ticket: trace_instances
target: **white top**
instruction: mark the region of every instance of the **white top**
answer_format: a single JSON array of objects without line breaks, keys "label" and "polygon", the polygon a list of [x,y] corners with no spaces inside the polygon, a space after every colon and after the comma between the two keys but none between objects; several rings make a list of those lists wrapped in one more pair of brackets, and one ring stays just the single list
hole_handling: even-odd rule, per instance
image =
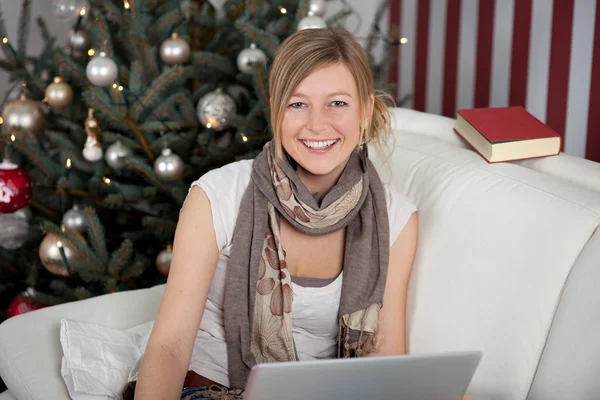
[{"label": "white top", "polygon": [[[209,290],[204,315],[195,342],[190,369],[203,376],[225,386],[229,386],[227,351],[224,332],[223,305],[226,269],[229,261],[232,248],[232,238],[241,201],[250,180],[253,160],[242,160],[211,171],[192,183],[191,187],[198,186],[204,190],[211,204],[214,229],[220,254],[217,267]],[[331,283],[322,287],[302,287],[292,282],[293,295],[292,331],[299,359],[310,360],[335,356],[338,331],[338,314],[343,276],[343,272]],[[415,205],[404,195],[385,186],[389,221],[391,245],[405,226],[410,216],[416,209]]]}]

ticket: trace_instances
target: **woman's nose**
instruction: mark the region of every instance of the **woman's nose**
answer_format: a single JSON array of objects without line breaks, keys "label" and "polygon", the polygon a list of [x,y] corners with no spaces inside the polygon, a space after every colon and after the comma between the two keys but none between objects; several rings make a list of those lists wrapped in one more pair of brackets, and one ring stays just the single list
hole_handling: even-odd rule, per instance
[{"label": "woman's nose", "polygon": [[307,123],[307,128],[315,133],[319,133],[325,130],[327,125],[327,121],[323,111],[315,109],[311,109],[310,112]]}]

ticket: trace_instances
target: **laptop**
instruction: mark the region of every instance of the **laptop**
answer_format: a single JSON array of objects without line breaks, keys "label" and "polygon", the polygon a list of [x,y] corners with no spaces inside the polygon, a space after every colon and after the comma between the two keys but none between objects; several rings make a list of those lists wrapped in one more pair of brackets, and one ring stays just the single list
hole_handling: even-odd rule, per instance
[{"label": "laptop", "polygon": [[244,400],[338,400],[361,399],[394,400],[461,400],[483,355],[477,351],[459,352],[343,359],[328,359],[324,360],[258,364],[252,368],[244,394]]}]

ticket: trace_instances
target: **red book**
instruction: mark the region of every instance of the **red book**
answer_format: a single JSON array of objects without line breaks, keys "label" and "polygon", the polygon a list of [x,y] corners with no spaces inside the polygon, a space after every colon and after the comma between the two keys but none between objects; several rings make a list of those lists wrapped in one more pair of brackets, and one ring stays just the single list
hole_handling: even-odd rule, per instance
[{"label": "red book", "polygon": [[477,152],[490,163],[556,155],[560,153],[561,143],[561,136],[526,110],[521,106],[462,109],[457,110],[457,120],[454,127],[455,132],[460,136]]}]

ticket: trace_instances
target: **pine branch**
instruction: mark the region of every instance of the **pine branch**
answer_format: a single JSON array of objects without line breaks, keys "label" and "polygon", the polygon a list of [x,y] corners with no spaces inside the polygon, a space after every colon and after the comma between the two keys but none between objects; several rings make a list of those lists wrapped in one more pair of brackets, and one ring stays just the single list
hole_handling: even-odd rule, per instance
[{"label": "pine branch", "polygon": [[20,18],[19,22],[18,43],[18,54],[20,59],[25,59],[27,52],[27,43],[29,35],[29,31],[31,15],[31,0],[23,0],[22,5]]},{"label": "pine branch", "polygon": [[[16,59],[16,54],[10,43],[4,44],[0,44],[7,60],[11,64],[15,65],[15,70],[17,66]],[[3,12],[0,7],[0,38],[8,38],[7,32],[5,24]]]},{"label": "pine branch", "polygon": [[255,70],[255,74],[252,75],[252,80],[253,80],[256,92],[259,93],[259,101],[265,104],[269,104],[270,99],[268,89],[268,73],[261,64],[254,65]]},{"label": "pine branch", "polygon": [[228,58],[213,53],[207,52],[193,52],[192,57],[192,63],[195,68],[195,74],[198,75],[199,73],[199,69],[198,67],[202,66],[207,67],[215,71],[228,76],[234,76],[238,70]]},{"label": "pine branch", "polygon": [[178,133],[173,132],[167,133],[152,142],[151,147],[155,153],[159,153],[163,148],[168,147],[175,151],[175,149],[179,147],[182,149],[189,150],[192,146],[195,140],[197,134],[195,130],[184,132],[185,133],[177,132]]},{"label": "pine branch", "polygon": [[101,283],[105,281],[110,278],[110,275],[91,268],[87,267],[85,263],[78,261],[74,261],[73,263],[76,267],[77,275],[83,280],[87,283]]},{"label": "pine branch", "polygon": [[[46,180],[55,181],[60,173],[60,167],[42,153],[38,146],[32,146],[25,141],[21,140],[12,141],[12,146],[29,159],[43,174]],[[21,132],[22,135],[25,132]]]},{"label": "pine branch", "polygon": [[353,14],[355,12],[351,9],[344,9],[326,19],[326,22],[327,26],[337,26],[341,25],[341,21],[345,19],[349,16]]},{"label": "pine branch", "polygon": [[100,115],[109,126],[118,129],[122,129],[123,125],[123,117],[113,104],[113,102],[104,89],[95,87],[90,85],[88,90],[83,93],[83,98],[88,106],[94,108],[96,115]]},{"label": "pine branch", "polygon": [[149,260],[138,253],[135,257],[134,261],[123,271],[122,278],[124,280],[128,280],[136,278],[142,275],[148,267],[150,263]]},{"label": "pine branch", "polygon": [[56,147],[54,148],[60,148],[64,149],[73,154],[78,154],[81,150],[80,146],[76,144],[71,140],[63,133],[52,131],[47,130],[44,134],[49,141]]},{"label": "pine branch", "polygon": [[115,59],[116,55],[113,47],[110,35],[110,31],[105,18],[101,13],[97,13],[95,20],[96,20],[96,30],[92,30],[92,34],[97,40],[97,42],[100,47],[106,54],[109,58]]},{"label": "pine branch", "polygon": [[193,93],[191,99],[194,104],[198,102],[200,98],[211,91],[213,91],[217,86],[215,82],[208,82],[201,84]]},{"label": "pine branch", "polygon": [[142,80],[143,74],[141,70],[141,65],[140,60],[134,60],[131,65],[130,75],[129,90],[134,93],[141,93],[143,88]]},{"label": "pine branch", "polygon": [[381,0],[376,10],[375,16],[373,20],[367,41],[366,50],[367,54],[372,54],[375,43],[376,36],[380,33],[379,30],[379,25],[383,16],[389,7],[390,0]]},{"label": "pine branch", "polygon": [[197,126],[198,122],[195,111],[195,109],[190,100],[191,96],[188,91],[178,91],[163,101],[155,111],[155,115],[166,119],[170,119],[181,124],[181,126]]},{"label": "pine branch", "polygon": [[103,141],[106,143],[113,143],[119,141],[133,149],[142,150],[139,142],[131,138],[131,137],[110,131],[102,132]]},{"label": "pine branch", "polygon": [[122,243],[118,250],[114,251],[112,255],[108,265],[108,270],[111,275],[117,275],[121,273],[126,266],[130,259],[133,253],[133,244],[129,239],[125,239]]},{"label": "pine branch", "polygon": [[136,157],[130,157],[123,160],[126,165],[131,169],[139,173],[143,177],[150,183],[154,185],[161,190],[166,193],[170,193],[170,188],[157,178],[152,168],[149,167],[143,160]]},{"label": "pine branch", "polygon": [[294,27],[297,27],[300,20],[308,15],[309,8],[310,4],[310,0],[301,0],[298,2],[298,6],[297,11],[295,16]]},{"label": "pine branch", "polygon": [[143,132],[137,127],[135,123],[131,118],[127,117],[126,122],[135,135],[149,160],[154,161],[155,157],[148,144],[148,142]]},{"label": "pine branch", "polygon": [[135,59],[140,61],[143,67],[141,68],[142,76],[141,76],[144,87],[148,87],[146,86],[160,74],[156,60],[156,50],[154,50],[143,36],[134,33],[131,37],[131,45]]},{"label": "pine branch", "polygon": [[135,120],[139,121],[148,110],[156,108],[160,102],[160,98],[165,92],[177,84],[192,76],[193,68],[191,67],[174,66],[167,69],[151,83],[150,87],[141,98],[137,99],[137,103],[133,108],[131,114]]},{"label": "pine branch", "polygon": [[244,131],[246,132],[251,131],[255,131],[255,132],[264,130],[265,126],[262,122],[248,117],[244,117],[238,114],[232,115],[229,119],[229,124],[236,128],[240,131]]},{"label": "pine branch", "polygon": [[241,32],[248,36],[251,40],[254,43],[260,48],[266,52],[269,57],[274,55],[280,43],[279,39],[271,33],[267,31],[259,29],[255,27],[249,23],[238,19],[235,23],[236,28]]},{"label": "pine branch", "polygon": [[106,264],[108,261],[108,253],[106,248],[104,228],[101,223],[93,208],[89,207],[85,207],[85,213],[86,217],[88,237],[91,242],[92,246],[95,251],[99,256],[103,264]]},{"label": "pine branch", "polygon": [[40,17],[39,16],[36,20],[42,38],[47,42],[54,39],[50,33],[44,20]]},{"label": "pine branch", "polygon": [[[181,22],[184,18],[180,11],[176,7],[164,13],[157,19],[152,31],[151,36],[151,40],[156,41],[161,41],[163,40],[180,27]],[[183,37],[180,32],[180,36],[187,40],[187,38]]]},{"label": "pine branch", "polygon": [[[158,133],[166,131],[164,130],[173,131],[179,131],[183,129],[190,128],[192,127],[191,124],[182,125],[179,123],[172,121],[150,121],[138,126],[139,130],[146,133]],[[193,127],[197,127],[197,123],[193,126]]]},{"label": "pine branch", "polygon": [[75,63],[73,59],[67,55],[60,49],[57,48],[55,51],[55,59],[58,65],[62,70],[66,80],[71,81],[68,77],[72,77],[81,88],[86,88],[90,86],[89,81],[87,78],[85,70]]},{"label": "pine branch", "polygon": [[106,17],[106,19],[112,22],[118,26],[123,26],[123,20],[122,15],[123,11],[115,3],[108,1],[102,1],[102,5],[104,8],[104,14]]},{"label": "pine branch", "polygon": [[170,220],[162,218],[152,217],[144,217],[142,220],[142,225],[147,228],[152,229],[152,230],[156,236],[162,239],[168,239],[174,236],[177,224]]},{"label": "pine branch", "polygon": [[90,298],[94,296],[92,292],[87,289],[83,287],[80,287],[75,290],[75,296],[76,296],[78,300],[82,300]]}]

